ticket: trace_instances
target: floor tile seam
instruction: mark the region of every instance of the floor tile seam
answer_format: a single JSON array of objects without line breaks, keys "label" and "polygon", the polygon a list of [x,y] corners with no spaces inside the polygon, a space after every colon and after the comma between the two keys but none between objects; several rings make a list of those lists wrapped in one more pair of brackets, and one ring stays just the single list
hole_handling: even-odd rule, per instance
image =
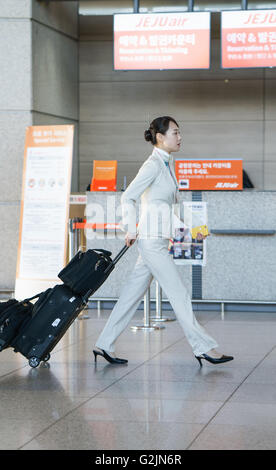
[{"label": "floor tile seam", "polygon": [[[150,395],[148,396],[146,395],[142,397],[137,397],[133,396],[129,397],[125,397],[125,399],[130,400],[128,399],[135,400],[143,399],[146,400],[162,400],[178,402],[185,402],[182,397],[168,396],[161,397],[158,395],[154,396]],[[193,402],[194,403],[202,403],[202,404],[206,403],[206,401],[202,398],[198,399],[194,399]],[[107,396],[99,397],[99,398],[106,399],[111,399],[114,397]],[[187,399],[187,403],[189,403],[192,401],[188,400]],[[92,399],[96,398],[97,397],[92,397]],[[101,393],[103,392],[99,392],[99,394]],[[207,402],[208,404],[209,402],[209,401]]]},{"label": "floor tile seam", "polygon": [[[174,425],[176,424],[180,424],[187,425],[185,424],[194,425],[204,425],[205,421],[201,422],[193,421],[188,421],[162,420],[144,419],[146,420],[139,419],[141,420],[129,419],[124,420],[122,419],[108,419],[104,420],[100,419],[93,419],[95,420],[90,420],[87,422],[94,423],[105,423],[128,424],[126,423],[133,424],[142,424],[140,425],[155,424],[157,425],[162,424],[170,424]],[[28,444],[33,440],[37,438],[39,436],[36,436],[26,443],[21,446],[22,447],[23,447]],[[83,421],[82,420],[82,418],[72,418],[75,422],[79,420]],[[52,424],[48,426],[51,428]],[[47,431],[47,429],[44,430]],[[20,448],[17,449],[20,450]],[[55,424],[57,423],[52,423]]]},{"label": "floor tile seam", "polygon": [[225,406],[237,391],[244,383],[247,379],[255,370],[266,358],[268,356],[269,356],[276,347],[276,345],[275,344],[253,368],[249,373],[239,384],[230,394],[227,398],[206,424],[203,427],[196,437],[192,440],[185,450],[189,450],[190,448],[193,444],[199,437],[206,428],[211,424],[214,419],[220,412]]},{"label": "floor tile seam", "polygon": [[[149,401],[154,403],[160,401],[170,402],[181,401],[185,404],[196,404],[200,401],[203,401],[207,405],[221,405],[224,403],[220,400],[202,400],[190,399],[186,400],[182,398],[176,398],[172,397],[168,398],[150,397],[151,398],[143,397],[134,397],[132,398],[128,397],[128,400],[138,401]],[[77,405],[77,407],[82,406],[86,403],[87,399],[99,400],[110,401],[108,400],[117,401],[124,400],[124,398],[116,396],[114,397],[99,397],[95,396],[91,397],[84,397],[85,401]],[[12,421],[25,420],[25,417],[20,418],[8,416],[2,419],[7,419]],[[95,392],[95,395],[101,393],[99,392]]]},{"label": "floor tile seam", "polygon": [[0,376],[0,386],[1,384],[1,380],[7,377],[8,376],[13,374],[25,368],[26,366],[27,368],[27,364],[23,365],[23,366],[18,368],[6,373],[5,374]]},{"label": "floor tile seam", "polygon": [[[158,383],[183,384],[195,384],[202,385],[206,383],[209,384],[218,385],[216,384],[212,381],[204,380],[201,381],[197,380],[185,380],[187,379],[181,380],[142,380],[136,379],[138,380],[133,380],[133,382],[137,382],[146,383],[144,382],[151,383]],[[219,383],[226,385],[237,385],[241,382],[236,381],[228,382],[224,381]]]},{"label": "floor tile seam", "polygon": [[[52,427],[62,420],[66,418],[72,413],[74,412],[82,406],[89,402],[91,399],[95,398],[99,395],[104,392],[118,382],[123,378],[131,373],[135,370],[137,369],[147,362],[150,359],[147,359],[147,360],[143,362],[136,367],[119,378],[110,384],[102,390],[89,397],[81,403],[58,419],[53,423],[47,426],[41,431],[26,442],[19,447],[18,446],[18,450],[22,449],[25,446],[35,439],[36,439],[42,434],[47,431]],[[160,352],[156,353],[153,357],[149,358],[152,359],[157,356]],[[175,344],[179,341],[182,339],[180,339],[173,344]],[[168,349],[171,345],[167,347],[164,350]]]}]

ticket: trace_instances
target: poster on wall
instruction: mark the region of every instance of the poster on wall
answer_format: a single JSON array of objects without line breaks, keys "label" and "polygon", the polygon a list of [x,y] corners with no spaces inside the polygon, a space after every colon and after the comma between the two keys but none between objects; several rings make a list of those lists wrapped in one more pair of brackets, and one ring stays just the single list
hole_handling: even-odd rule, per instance
[{"label": "poster on wall", "polygon": [[175,217],[174,224],[174,238],[170,240],[169,251],[172,256],[175,263],[182,265],[197,265],[206,266],[206,239],[201,239],[198,235],[199,233],[205,236],[209,235],[209,231],[207,223],[207,203],[200,201],[192,202],[183,202],[184,224],[179,218]]},{"label": "poster on wall", "polygon": [[210,65],[210,12],[192,12],[187,13],[117,14],[114,17],[114,70],[159,70],[182,69],[209,69]]},{"label": "poster on wall", "polygon": [[48,288],[61,281],[56,276],[66,263],[67,238],[68,232],[69,205],[71,182],[74,125],[58,125],[56,126],[31,126],[26,129],[22,190],[21,208],[15,291],[15,298],[24,299]]},{"label": "poster on wall", "polygon": [[243,189],[243,161],[238,159],[224,160],[179,160],[181,159],[175,161],[175,173],[179,186],[179,190],[226,190],[230,191]]},{"label": "poster on wall", "polygon": [[276,67],[276,10],[245,10],[243,11],[225,11],[221,13],[221,34],[222,68],[237,68],[260,67]]}]

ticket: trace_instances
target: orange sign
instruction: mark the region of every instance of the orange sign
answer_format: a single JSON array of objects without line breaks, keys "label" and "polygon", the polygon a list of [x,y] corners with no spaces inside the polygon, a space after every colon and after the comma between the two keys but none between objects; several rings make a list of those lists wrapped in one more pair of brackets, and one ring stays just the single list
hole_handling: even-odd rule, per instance
[{"label": "orange sign", "polygon": [[265,67],[272,67],[276,66],[276,10],[244,10],[246,11],[222,12],[221,22],[222,54],[222,68],[228,68]]},{"label": "orange sign", "polygon": [[208,69],[210,66],[210,12],[194,12],[192,13],[165,13],[143,14],[122,14],[114,15],[114,69],[116,70],[193,69]]},{"label": "orange sign", "polygon": [[243,190],[243,181],[242,160],[176,160],[175,165],[175,171],[179,186],[179,190]]},{"label": "orange sign", "polygon": [[117,161],[100,161],[94,160],[93,165],[93,176],[91,182],[91,191],[116,191],[117,173]]}]

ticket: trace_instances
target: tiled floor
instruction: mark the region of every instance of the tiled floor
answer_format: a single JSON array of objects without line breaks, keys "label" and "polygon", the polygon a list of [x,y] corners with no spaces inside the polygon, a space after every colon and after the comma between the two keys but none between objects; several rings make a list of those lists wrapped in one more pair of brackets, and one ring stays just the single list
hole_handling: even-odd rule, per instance
[{"label": "tiled floor", "polygon": [[[9,349],[0,353],[0,449],[61,449],[115,450],[130,449],[140,450],[231,449],[276,449],[276,315],[264,313],[227,313],[223,322],[216,312],[196,312],[197,318],[219,342],[221,352],[235,355],[235,360],[229,363],[216,366],[206,363],[200,368],[191,351],[177,322],[167,322],[164,329],[149,332],[126,330],[117,341],[117,355],[129,358],[129,364],[121,366],[109,365],[101,357],[95,367],[92,351],[93,346],[110,312],[103,312],[99,319],[96,310],[89,310],[89,319],[76,321],[53,351],[49,363],[41,363],[37,369],[30,368],[26,359]],[[142,312],[138,312],[132,324],[142,323]]]}]

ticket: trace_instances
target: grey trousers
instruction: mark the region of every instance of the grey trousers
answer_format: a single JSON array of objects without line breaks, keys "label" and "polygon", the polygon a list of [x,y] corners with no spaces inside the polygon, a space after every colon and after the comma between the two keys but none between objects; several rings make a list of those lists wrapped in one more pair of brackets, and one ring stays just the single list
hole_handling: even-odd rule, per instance
[{"label": "grey trousers", "polygon": [[168,239],[137,239],[139,255],[135,266],[103,330],[96,343],[97,347],[108,352],[114,352],[114,346],[117,339],[127,326],[135,313],[154,276],[159,283],[162,289],[166,294],[171,305],[189,343],[195,355],[200,355],[219,345],[216,342],[197,321],[194,315],[192,308],[191,299],[186,289],[180,274],[171,256],[168,251]]}]

